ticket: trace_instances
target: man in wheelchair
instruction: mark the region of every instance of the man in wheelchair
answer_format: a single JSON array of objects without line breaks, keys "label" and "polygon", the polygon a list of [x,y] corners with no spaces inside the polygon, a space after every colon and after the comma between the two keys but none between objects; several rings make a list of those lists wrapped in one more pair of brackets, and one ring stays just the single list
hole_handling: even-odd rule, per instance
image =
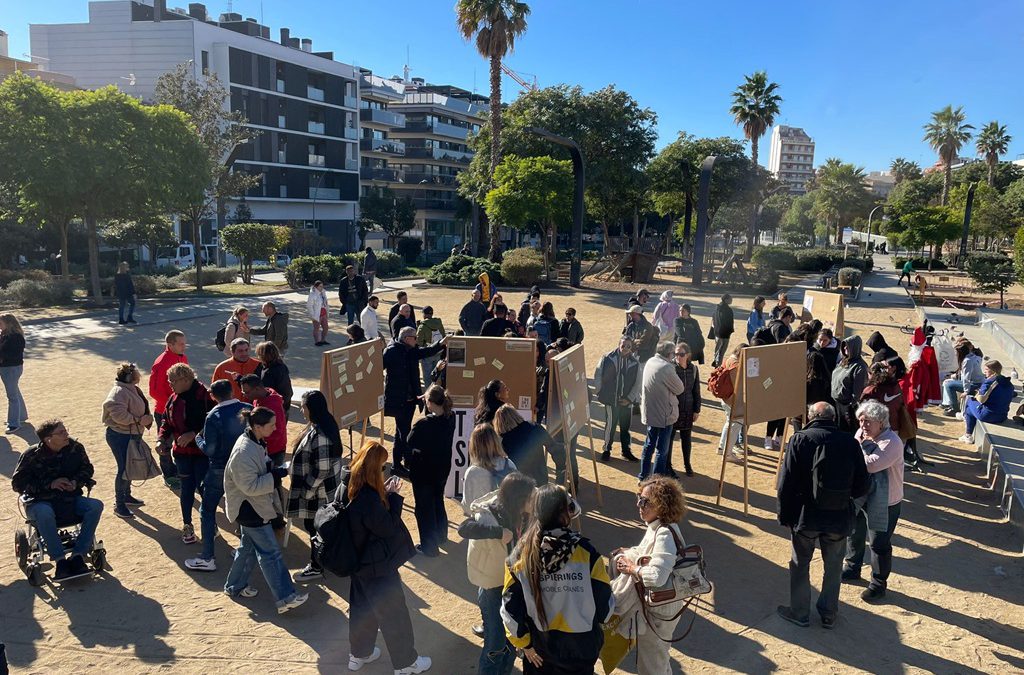
[{"label": "man in wheelchair", "polygon": [[[93,478],[94,469],[82,444],[71,438],[61,419],[52,419],[42,423],[35,429],[40,442],[27,449],[20,458],[12,478],[13,489],[21,495],[20,499],[25,508],[27,520],[35,526],[45,546],[46,551],[56,565],[55,579],[59,580],[89,573],[89,568],[84,558],[93,548],[95,532],[103,510],[103,502],[83,495],[84,490],[92,488],[96,482]],[[59,530],[80,523],[80,528],[68,561]]]}]

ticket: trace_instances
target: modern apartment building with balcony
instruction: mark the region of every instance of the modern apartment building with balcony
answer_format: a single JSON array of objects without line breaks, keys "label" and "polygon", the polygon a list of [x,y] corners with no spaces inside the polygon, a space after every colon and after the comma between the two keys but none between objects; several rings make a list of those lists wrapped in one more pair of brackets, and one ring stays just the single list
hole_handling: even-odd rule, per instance
[{"label": "modern apartment building with balcony", "polygon": [[400,103],[404,100],[404,86],[402,82],[373,75],[370,70],[364,69],[360,71],[360,99],[359,103],[360,139],[360,173],[361,195],[404,181],[403,173],[391,165],[396,161],[400,164],[405,152],[405,144],[391,138],[392,131],[404,129],[406,124],[405,115],[388,109],[393,105]]},{"label": "modern apartment building with balcony", "polygon": [[[89,23],[30,25],[31,53],[43,58],[50,69],[73,76],[82,88],[95,88],[113,84],[144,101],[152,101],[157,78],[186,62],[197,79],[213,73],[230,92],[230,108],[241,113],[258,136],[240,148],[233,160],[233,169],[261,176],[258,187],[227,202],[228,215],[244,197],[255,218],[262,222],[316,228],[336,251],[350,251],[358,244],[355,225],[359,192],[359,72],[354,67],[335,61],[331,52],[313,52],[311,40],[291,37],[289,29],[281,28],[279,41],[270,40],[270,28],[239,14],[227,13],[212,21],[203,4],[190,3],[187,11],[167,8],[165,0],[95,0],[89,3]],[[216,235],[216,221],[205,224],[202,243],[211,243]]]},{"label": "modern apartment building with balcony", "polygon": [[469,135],[478,132],[488,113],[487,98],[454,86],[428,84],[419,77],[404,83],[403,101],[391,104],[388,110],[404,114],[404,127],[393,127],[388,138],[403,144],[404,154],[389,160],[389,167],[401,173],[401,181],[391,185],[397,194],[411,198],[417,208],[416,225],[410,236],[422,237],[425,251],[429,254],[446,253],[455,245],[464,243],[469,226],[469,213],[457,213],[457,175],[468,166],[473,154],[468,144]]},{"label": "modern apartment building with balcony", "polygon": [[801,195],[807,192],[806,183],[815,175],[814,166],[814,142],[802,128],[777,125],[772,129],[768,170],[779,180],[788,185],[790,194]]}]

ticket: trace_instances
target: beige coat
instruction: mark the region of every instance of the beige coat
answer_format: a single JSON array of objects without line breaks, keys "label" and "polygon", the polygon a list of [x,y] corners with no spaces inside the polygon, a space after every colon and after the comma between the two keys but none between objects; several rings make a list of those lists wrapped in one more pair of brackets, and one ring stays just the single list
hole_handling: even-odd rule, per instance
[{"label": "beige coat", "polygon": [[140,435],[153,424],[153,419],[146,399],[140,388],[135,385],[121,382],[116,382],[103,403],[101,420],[104,425],[117,432],[124,434]]}]

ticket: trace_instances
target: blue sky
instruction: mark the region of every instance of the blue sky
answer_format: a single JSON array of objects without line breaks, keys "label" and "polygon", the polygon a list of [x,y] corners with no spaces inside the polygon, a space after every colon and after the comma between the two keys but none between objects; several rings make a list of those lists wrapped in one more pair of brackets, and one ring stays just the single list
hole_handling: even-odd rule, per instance
[{"label": "blue sky", "polygon": [[[536,76],[540,86],[572,82],[592,91],[612,82],[658,113],[659,147],[674,139],[681,129],[700,136],[740,135],[728,114],[730,93],[746,74],[762,68],[779,84],[784,101],[778,122],[803,127],[816,140],[816,164],[833,155],[872,170],[885,169],[893,157],[904,156],[927,166],[935,156],[920,137],[930,113],[948,104],[963,105],[975,127],[997,118],[1014,137],[1007,158],[1024,154],[1024,4],[1018,0],[959,2],[948,0],[869,0],[858,2],[787,0],[776,4],[731,0],[533,0],[529,29],[507,61],[514,70]],[[281,25],[289,27],[293,36],[312,37],[316,50],[333,50],[339,60],[367,67],[384,76],[402,73],[408,47],[412,75],[488,93],[488,66],[456,32],[451,0],[388,0],[371,2],[346,0],[233,0],[234,11],[268,22],[275,38]],[[28,24],[87,20],[87,0],[0,0],[0,28],[10,33],[12,56],[29,51]],[[503,81],[505,101],[515,97],[520,87],[506,77]],[[211,15],[226,10],[227,1],[206,3]],[[761,140],[762,164],[768,161],[768,136]],[[187,6],[187,0],[168,0],[168,5]]]}]

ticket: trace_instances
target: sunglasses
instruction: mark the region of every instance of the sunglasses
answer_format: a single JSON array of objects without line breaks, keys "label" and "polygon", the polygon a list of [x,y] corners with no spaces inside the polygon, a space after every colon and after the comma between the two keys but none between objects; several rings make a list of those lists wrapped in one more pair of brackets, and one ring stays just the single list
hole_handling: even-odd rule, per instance
[{"label": "sunglasses", "polygon": [[686,352],[676,352],[673,354],[677,357],[687,356],[689,354]]},{"label": "sunglasses", "polygon": [[646,508],[650,503],[650,499],[641,495],[637,495],[637,505],[642,508]]}]

